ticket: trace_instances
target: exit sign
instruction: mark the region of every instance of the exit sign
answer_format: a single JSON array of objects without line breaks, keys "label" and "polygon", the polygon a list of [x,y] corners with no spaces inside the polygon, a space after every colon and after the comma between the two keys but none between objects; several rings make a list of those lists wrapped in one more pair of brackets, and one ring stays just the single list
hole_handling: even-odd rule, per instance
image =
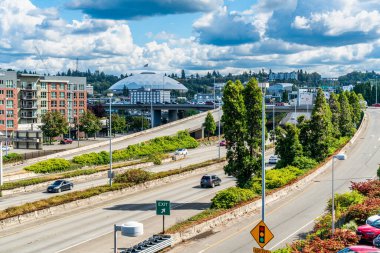
[{"label": "exit sign", "polygon": [[170,207],[171,209],[170,201],[161,200],[157,200],[156,203],[156,214],[159,215],[170,215]]}]

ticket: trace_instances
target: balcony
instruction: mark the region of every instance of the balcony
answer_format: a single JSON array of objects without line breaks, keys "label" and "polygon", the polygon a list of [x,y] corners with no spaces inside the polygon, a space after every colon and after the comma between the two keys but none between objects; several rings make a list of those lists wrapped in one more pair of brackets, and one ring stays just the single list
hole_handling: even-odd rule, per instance
[{"label": "balcony", "polygon": [[37,114],[27,113],[21,113],[21,118],[30,119],[36,119],[37,118]]},{"label": "balcony", "polygon": [[21,99],[24,100],[37,100],[37,96],[21,96]]},{"label": "balcony", "polygon": [[22,86],[21,89],[22,90],[26,90],[37,91],[37,85],[27,84],[29,85]]},{"label": "balcony", "polygon": [[21,109],[33,110],[37,110],[37,105],[27,104],[21,104]]}]

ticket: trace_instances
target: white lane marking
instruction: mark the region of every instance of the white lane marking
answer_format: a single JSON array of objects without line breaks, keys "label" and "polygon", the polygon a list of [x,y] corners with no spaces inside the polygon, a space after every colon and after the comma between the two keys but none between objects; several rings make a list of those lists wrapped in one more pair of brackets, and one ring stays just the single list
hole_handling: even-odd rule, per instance
[{"label": "white lane marking", "polygon": [[287,240],[291,237],[293,236],[301,230],[313,223],[315,223],[315,220],[322,216],[321,214],[320,216],[319,216],[307,223],[303,226],[290,235],[279,242],[275,245],[270,248],[269,250],[272,250],[282,243]]}]

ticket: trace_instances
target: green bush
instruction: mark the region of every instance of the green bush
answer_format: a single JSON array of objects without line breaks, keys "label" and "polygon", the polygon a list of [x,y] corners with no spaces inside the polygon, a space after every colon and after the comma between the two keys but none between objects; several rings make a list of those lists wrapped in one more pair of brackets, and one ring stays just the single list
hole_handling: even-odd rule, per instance
[{"label": "green bush", "polygon": [[[304,171],[297,168],[298,167],[291,166],[287,166],[287,167],[280,169],[274,169],[266,171],[266,189],[275,189],[283,186],[287,184],[301,175],[304,174]],[[251,188],[255,193],[260,194],[261,192],[261,178],[255,176],[252,180],[252,188]]]},{"label": "green bush", "polygon": [[161,165],[162,163],[163,156],[162,154],[154,153],[155,154],[150,154],[148,157],[148,161],[150,161],[154,163],[156,165]]},{"label": "green bush", "polygon": [[109,152],[103,151],[99,153],[91,152],[93,153],[90,153],[77,156],[74,157],[73,160],[74,163],[79,164],[83,166],[90,165],[98,165],[107,164],[111,161],[110,160]]},{"label": "green bush", "polygon": [[9,163],[11,163],[21,161],[23,160],[23,156],[19,154],[15,153],[10,153],[7,155],[3,156],[3,162],[4,164]]},{"label": "green bush", "polygon": [[380,177],[380,165],[379,168],[377,170],[377,175],[379,179]]},{"label": "green bush", "polygon": [[302,170],[309,170],[317,166],[318,163],[313,159],[305,156],[299,156],[301,157],[296,157],[293,162],[292,165]]},{"label": "green bush", "polygon": [[211,200],[212,202],[211,208],[216,209],[225,209],[233,207],[240,203],[254,198],[256,196],[255,195],[251,190],[234,187],[232,187],[218,192],[215,197]]},{"label": "green bush", "polygon": [[[336,210],[338,210],[342,212],[345,212],[351,205],[360,204],[365,200],[365,196],[361,194],[357,191],[352,191],[347,193],[339,194],[335,194],[334,198],[335,206]],[[327,211],[331,211],[332,202],[331,198],[328,202]]]},{"label": "green bush", "polygon": [[64,159],[60,158],[56,158],[52,159],[49,159],[45,161],[38,162],[32,165],[28,166],[24,168],[25,170],[30,171],[37,173],[48,173],[65,171],[77,168],[77,166],[73,166],[72,163]]},{"label": "green bush", "polygon": [[123,173],[116,176],[116,177],[114,180],[115,183],[130,183],[137,184],[146,182],[152,178],[152,173],[141,169],[130,169]]}]

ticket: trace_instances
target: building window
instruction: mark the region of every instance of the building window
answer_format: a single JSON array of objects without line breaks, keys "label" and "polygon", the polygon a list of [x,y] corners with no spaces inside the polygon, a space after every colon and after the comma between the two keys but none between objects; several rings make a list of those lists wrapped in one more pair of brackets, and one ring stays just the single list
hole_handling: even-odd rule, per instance
[{"label": "building window", "polygon": [[47,97],[47,93],[45,92],[41,92],[41,98],[46,98]]},{"label": "building window", "polygon": [[4,125],[4,120],[0,120],[0,125]]},{"label": "building window", "polygon": [[7,110],[7,117],[13,117],[13,112],[14,114],[13,110]]},{"label": "building window", "polygon": [[84,101],[79,101],[79,105],[80,107],[84,107]]},{"label": "building window", "polygon": [[6,97],[9,98],[13,98],[13,90],[7,90],[6,93]]},{"label": "building window", "polygon": [[7,100],[6,103],[6,108],[13,108],[13,100]]},{"label": "building window", "polygon": [[65,98],[65,92],[60,92],[60,98]]},{"label": "building window", "polygon": [[83,99],[84,97],[84,93],[79,93],[79,98]]},{"label": "building window", "polygon": [[41,83],[41,89],[46,89],[46,83]]},{"label": "building window", "polygon": [[51,101],[51,107],[57,107],[57,101]]},{"label": "building window", "polygon": [[0,90],[0,93],[1,95],[4,94],[4,90]]},{"label": "building window", "polygon": [[78,114],[77,113],[77,110],[76,109],[72,110],[74,111],[74,115]]},{"label": "building window", "polygon": [[41,107],[47,107],[47,101],[46,100],[42,100],[41,103]]},{"label": "building window", "polygon": [[83,114],[84,112],[83,108],[82,110],[81,108],[79,111],[80,114]]},{"label": "building window", "polygon": [[56,89],[56,84],[51,84],[51,89]]},{"label": "building window", "polygon": [[9,88],[14,88],[13,81],[11,80],[6,80],[6,87]]},{"label": "building window", "polygon": [[52,98],[57,98],[57,93],[56,92],[52,92],[51,95]]},{"label": "building window", "polygon": [[60,85],[60,89],[63,90],[65,89],[65,84],[61,83]]},{"label": "building window", "polygon": [[79,90],[85,90],[85,88],[84,84],[79,84]]},{"label": "building window", "polygon": [[60,101],[60,107],[65,107],[65,101],[61,100]]},{"label": "building window", "polygon": [[59,110],[62,115],[65,115],[65,110],[63,109],[61,109]]},{"label": "building window", "polygon": [[46,114],[47,110],[48,109],[42,109],[41,112],[42,115]]},{"label": "building window", "polygon": [[14,125],[14,121],[12,120],[7,120],[7,127],[13,127]]},{"label": "building window", "polygon": [[74,101],[73,104],[75,108],[77,105],[77,101]]}]

